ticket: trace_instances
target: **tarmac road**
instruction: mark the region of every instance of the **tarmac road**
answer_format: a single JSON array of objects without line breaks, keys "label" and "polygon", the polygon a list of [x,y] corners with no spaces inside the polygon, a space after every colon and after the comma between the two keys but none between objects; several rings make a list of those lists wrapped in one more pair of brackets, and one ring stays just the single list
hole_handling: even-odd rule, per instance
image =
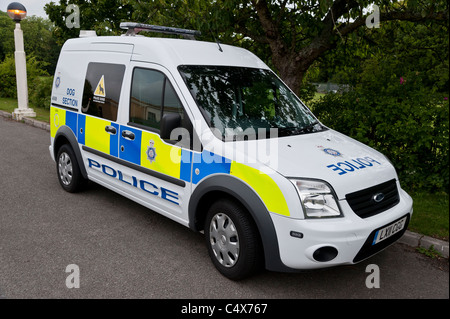
[{"label": "tarmac road", "polygon": [[[70,194],[63,191],[57,180],[55,165],[51,160],[48,149],[50,138],[47,131],[0,117],[0,298],[12,299],[21,298],[91,298],[234,299],[401,299],[449,299],[448,259],[434,260],[424,256],[404,244],[395,244],[377,255],[356,265],[292,274],[276,273],[265,271],[245,281],[233,282],[221,276],[210,262],[202,236],[129,200],[95,184],[90,184],[87,190],[78,194]],[[380,288],[368,288],[365,281],[373,273],[365,269],[370,264],[378,266]],[[72,269],[66,270],[68,265],[77,265],[79,270],[79,288],[68,289],[66,282],[76,284],[72,276],[76,274]]]}]

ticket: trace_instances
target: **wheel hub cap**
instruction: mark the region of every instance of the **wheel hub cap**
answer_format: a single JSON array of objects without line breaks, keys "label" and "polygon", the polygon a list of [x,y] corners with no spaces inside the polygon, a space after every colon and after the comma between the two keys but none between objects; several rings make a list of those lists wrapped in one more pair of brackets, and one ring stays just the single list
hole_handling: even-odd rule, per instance
[{"label": "wheel hub cap", "polygon": [[239,255],[239,239],[238,235],[237,230],[232,220],[225,214],[216,214],[211,221],[210,228],[210,235],[211,247],[216,258],[222,265],[226,267],[230,267],[234,266],[238,259]]},{"label": "wheel hub cap", "polygon": [[59,158],[58,165],[58,167],[60,178],[63,184],[67,186],[71,183],[73,177],[72,164],[71,160],[68,154],[64,152]]}]

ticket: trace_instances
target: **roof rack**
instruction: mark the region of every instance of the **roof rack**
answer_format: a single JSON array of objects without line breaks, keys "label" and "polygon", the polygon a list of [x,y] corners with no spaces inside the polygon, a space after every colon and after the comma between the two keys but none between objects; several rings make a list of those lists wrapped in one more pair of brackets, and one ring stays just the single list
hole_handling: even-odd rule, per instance
[{"label": "roof rack", "polygon": [[195,36],[200,36],[201,32],[200,31],[184,29],[170,27],[153,25],[145,24],[130,22],[120,22],[120,28],[127,30],[125,36],[134,36],[138,33],[142,31],[153,32],[167,34],[173,34],[180,35],[186,38],[190,39],[195,40]]}]

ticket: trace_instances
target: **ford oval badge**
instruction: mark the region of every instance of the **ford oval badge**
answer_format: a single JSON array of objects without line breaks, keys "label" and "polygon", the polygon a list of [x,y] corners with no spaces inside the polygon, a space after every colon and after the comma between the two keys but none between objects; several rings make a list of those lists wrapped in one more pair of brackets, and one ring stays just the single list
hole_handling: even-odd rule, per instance
[{"label": "ford oval badge", "polygon": [[373,196],[373,200],[377,203],[379,203],[384,200],[385,196],[383,193],[378,193]]}]

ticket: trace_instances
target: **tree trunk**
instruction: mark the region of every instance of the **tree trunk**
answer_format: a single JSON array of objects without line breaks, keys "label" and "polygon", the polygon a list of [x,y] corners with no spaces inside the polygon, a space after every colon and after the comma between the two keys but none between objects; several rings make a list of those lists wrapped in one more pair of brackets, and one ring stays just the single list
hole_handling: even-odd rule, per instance
[{"label": "tree trunk", "polygon": [[[319,35],[307,46],[297,51],[295,47],[289,47],[284,41],[280,31],[278,22],[272,17],[266,0],[254,0],[253,3],[255,7],[259,21],[266,35],[266,40],[270,47],[272,55],[272,62],[283,80],[291,89],[294,93],[299,94],[305,74],[314,61],[336,45],[336,35],[333,31],[334,23],[334,16],[340,17],[346,10],[347,0],[336,0],[323,22],[323,26]],[[349,1],[354,5],[354,1]]]},{"label": "tree trunk", "polygon": [[288,57],[284,57],[274,62],[275,67],[279,73],[279,75],[284,82],[294,93],[299,94],[305,74],[308,69],[309,65],[307,66],[303,65],[295,60]]}]

